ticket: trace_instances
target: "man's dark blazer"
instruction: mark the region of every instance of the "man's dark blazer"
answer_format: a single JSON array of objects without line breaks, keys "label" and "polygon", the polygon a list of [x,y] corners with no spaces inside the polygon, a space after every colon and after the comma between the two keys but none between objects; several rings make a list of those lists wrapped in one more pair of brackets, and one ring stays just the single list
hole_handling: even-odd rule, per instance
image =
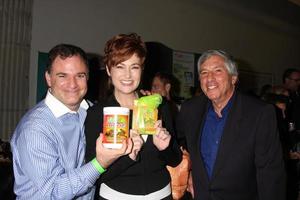
[{"label": "man's dark blazer", "polygon": [[192,160],[192,170],[195,199],[204,200],[285,200],[285,174],[281,146],[279,139],[276,122],[274,107],[259,100],[254,97],[247,96],[236,91],[232,99],[233,103],[228,115],[224,128],[215,163],[211,180],[209,180],[200,152],[200,141],[202,129],[209,104],[208,98],[204,95],[192,98],[182,105],[176,124],[179,137],[186,137],[187,146]]}]

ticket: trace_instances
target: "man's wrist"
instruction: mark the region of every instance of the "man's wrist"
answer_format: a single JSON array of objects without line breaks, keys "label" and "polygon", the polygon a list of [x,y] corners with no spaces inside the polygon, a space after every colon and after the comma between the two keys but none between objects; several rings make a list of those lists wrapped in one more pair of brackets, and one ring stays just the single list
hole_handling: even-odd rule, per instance
[{"label": "man's wrist", "polygon": [[95,158],[91,161],[93,165],[101,175],[103,173],[107,170],[106,169],[102,167],[99,163],[96,158]]}]

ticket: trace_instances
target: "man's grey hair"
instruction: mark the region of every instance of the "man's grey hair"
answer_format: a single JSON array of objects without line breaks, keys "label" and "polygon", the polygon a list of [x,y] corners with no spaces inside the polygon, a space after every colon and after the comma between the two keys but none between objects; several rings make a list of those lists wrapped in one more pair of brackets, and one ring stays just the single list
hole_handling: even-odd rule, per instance
[{"label": "man's grey hair", "polygon": [[216,55],[222,57],[224,60],[224,64],[226,68],[230,75],[234,76],[238,76],[238,72],[236,63],[234,61],[231,57],[230,55],[229,55],[225,52],[221,50],[207,50],[202,54],[198,60],[197,64],[198,72],[198,73],[200,72],[200,68],[203,63],[212,56]]}]

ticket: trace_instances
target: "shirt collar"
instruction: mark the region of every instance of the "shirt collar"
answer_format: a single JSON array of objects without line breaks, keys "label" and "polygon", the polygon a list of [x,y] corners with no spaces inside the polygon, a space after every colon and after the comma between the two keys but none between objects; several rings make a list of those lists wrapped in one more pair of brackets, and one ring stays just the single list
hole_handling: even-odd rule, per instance
[{"label": "shirt collar", "polygon": [[[225,115],[226,117],[228,113],[230,108],[231,108],[234,97],[236,94],[235,90],[233,94],[230,98],[226,105],[221,111],[222,119]],[[218,116],[216,112],[215,112],[211,101],[210,100],[208,108],[208,112],[214,115]]]},{"label": "shirt collar", "polygon": [[[60,101],[54,96],[50,93],[50,90],[48,90],[45,100],[45,104],[47,105],[54,115],[57,118],[67,113],[76,113],[76,112],[71,110]],[[87,108],[89,107],[87,102],[85,101],[87,100],[82,100],[81,104],[80,102],[80,107],[84,109],[85,110],[89,109]]]}]

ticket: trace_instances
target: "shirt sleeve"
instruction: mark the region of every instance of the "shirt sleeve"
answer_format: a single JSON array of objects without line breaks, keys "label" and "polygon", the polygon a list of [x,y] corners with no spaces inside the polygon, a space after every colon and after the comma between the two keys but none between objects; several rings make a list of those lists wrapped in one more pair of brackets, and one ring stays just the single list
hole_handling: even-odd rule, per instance
[{"label": "shirt sleeve", "polygon": [[175,139],[173,138],[172,138],[168,147],[164,150],[159,152],[159,157],[160,159],[165,161],[167,165],[172,166],[170,167],[175,167],[181,162],[182,158],[182,153]]},{"label": "shirt sleeve", "polygon": [[40,199],[44,198],[49,199],[71,199],[89,192],[100,175],[99,173],[90,162],[80,167],[67,169],[63,167],[63,162],[60,158],[60,151],[55,140],[58,138],[53,137],[51,132],[45,126],[39,125],[29,126],[21,130],[21,133],[15,144],[15,148],[18,149],[19,169],[16,169],[22,171],[29,180],[28,181],[37,192],[33,193],[32,199]]},{"label": "shirt sleeve", "polygon": [[85,130],[86,142],[86,146],[85,159],[88,160],[92,160],[96,155],[96,150],[95,152],[96,146],[96,141],[102,131],[103,117],[103,111],[102,113],[103,106],[101,106],[97,104],[95,104],[95,105],[87,110],[87,116],[85,120]]},{"label": "shirt sleeve", "polygon": [[111,165],[108,167],[106,172],[102,174],[100,179],[102,183],[103,182],[106,182],[111,180],[120,175],[129,168],[137,162],[133,160],[127,155],[121,157],[117,160]]},{"label": "shirt sleeve", "polygon": [[160,105],[159,110],[163,124],[163,125],[169,132],[171,136],[171,139],[168,147],[164,150],[159,152],[159,156],[162,160],[166,161],[166,164],[173,167],[177,166],[181,161],[182,159],[182,153],[179,146],[177,142],[177,136],[175,133],[174,125],[173,122],[172,117],[176,117],[175,116],[171,116],[170,108],[166,101],[162,101],[164,102]]}]

